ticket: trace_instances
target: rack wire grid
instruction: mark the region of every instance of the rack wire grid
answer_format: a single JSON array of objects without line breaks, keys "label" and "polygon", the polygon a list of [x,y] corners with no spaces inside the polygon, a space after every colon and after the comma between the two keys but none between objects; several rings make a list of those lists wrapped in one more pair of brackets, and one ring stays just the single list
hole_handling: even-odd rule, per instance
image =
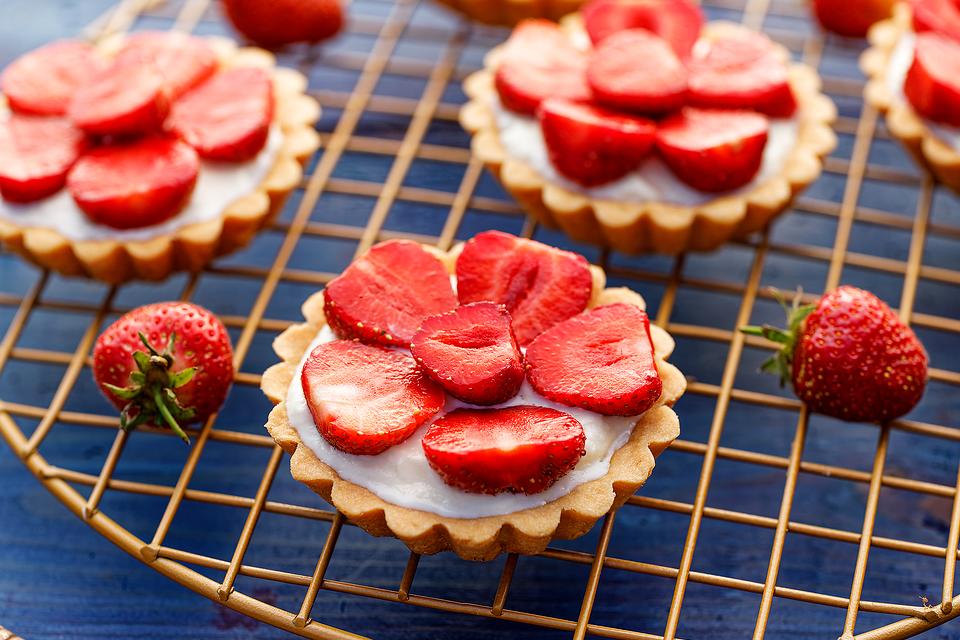
[{"label": "rack wire grid", "polygon": [[[411,623],[429,624],[421,612],[517,637],[693,638],[698,637],[832,637],[889,640],[913,636],[960,615],[960,596],[954,596],[956,552],[960,533],[958,395],[960,203],[918,171],[886,132],[879,114],[861,102],[862,78],[855,67],[862,44],[822,38],[801,2],[785,0],[709,0],[707,14],[763,29],[823,74],[825,89],[839,105],[839,148],[826,162],[825,174],[771,230],[711,254],[664,257],[628,257],[572,244],[558,233],[532,225],[469,154],[469,139],[456,123],[462,80],[507,32],[464,22],[423,0],[354,0],[348,32],[332,44],[284,52],[280,62],[303,70],[323,107],[322,146],[286,210],[248,249],[197,274],[118,288],[38,272],[0,253],[0,322],[7,327],[0,348],[0,430],[9,446],[47,489],[92,528],[157,571],[225,606],[307,638],[356,638],[325,620],[362,621],[403,605]],[[284,456],[261,428],[270,406],[258,391],[259,373],[275,360],[269,343],[299,317],[299,303],[375,242],[398,236],[446,247],[492,226],[583,252],[606,269],[611,280],[644,293],[658,322],[678,339],[675,359],[691,380],[679,407],[684,434],[662,458],[648,486],[582,540],[555,544],[538,557],[507,556],[491,563],[465,563],[448,554],[420,559],[391,539],[370,539],[289,477]],[[780,319],[769,285],[819,292],[843,282],[867,285],[895,305],[926,343],[933,359],[927,396],[910,418],[882,426],[846,424],[809,414],[795,398],[755,371],[772,346],[736,332],[737,325]],[[163,430],[142,429],[128,437],[90,379],[89,354],[98,332],[118,314],[141,303],[180,296],[216,310],[235,338],[236,388],[222,411],[193,432],[189,450]],[[203,0],[165,3],[126,0],[91,25],[87,37],[139,28],[171,28],[208,33],[225,32],[217,9]],[[341,615],[346,605],[363,602],[354,619]]]}]

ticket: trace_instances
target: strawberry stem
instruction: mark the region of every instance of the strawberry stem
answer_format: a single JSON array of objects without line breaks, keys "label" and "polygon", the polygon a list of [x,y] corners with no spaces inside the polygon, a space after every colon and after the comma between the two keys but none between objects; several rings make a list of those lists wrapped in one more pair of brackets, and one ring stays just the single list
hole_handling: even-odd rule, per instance
[{"label": "strawberry stem", "polygon": [[766,324],[761,326],[750,325],[738,328],[744,334],[762,337],[780,346],[776,353],[761,365],[761,371],[777,375],[780,379],[781,387],[785,386],[788,381],[792,381],[792,368],[794,351],[805,320],[816,307],[815,304],[801,305],[803,291],[799,287],[792,301],[789,305],[784,295],[778,290],[772,290],[774,296],[785,310],[787,317],[787,325],[785,329]]},{"label": "strawberry stem", "polygon": [[176,433],[186,444],[190,445],[190,440],[188,435],[183,430],[172,415],[167,407],[165,402],[161,397],[160,388],[154,390],[154,401],[157,408],[164,420],[174,433]]}]

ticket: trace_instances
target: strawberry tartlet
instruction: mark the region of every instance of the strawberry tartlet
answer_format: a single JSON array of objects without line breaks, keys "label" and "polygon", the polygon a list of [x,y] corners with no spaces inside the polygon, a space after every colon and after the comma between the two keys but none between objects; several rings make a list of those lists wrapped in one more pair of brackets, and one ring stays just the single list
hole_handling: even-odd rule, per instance
[{"label": "strawberry tartlet", "polygon": [[648,478],[657,456],[679,435],[679,422],[671,407],[687,387],[682,373],[666,361],[674,346],[671,336],[649,322],[641,296],[624,288],[605,288],[605,273],[578,255],[497,231],[487,231],[446,253],[405,240],[379,243],[304,304],[305,323],[293,326],[277,338],[273,347],[283,361],[264,372],[262,390],[276,404],[265,428],[291,456],[291,473],[369,533],[401,539],[412,551],[429,554],[451,549],[465,559],[486,560],[502,552],[538,553],[553,539],[582,536],[605,513],[623,504]]},{"label": "strawberry tartlet", "polygon": [[107,38],[95,47],[79,41],[58,41],[24,55],[5,68],[0,78],[0,242],[38,265],[68,275],[84,275],[115,284],[137,278],[158,280],[177,270],[198,271],[215,258],[245,245],[273,216],[302,178],[302,165],[320,144],[313,126],[319,116],[319,104],[305,95],[306,77],[290,69],[275,68],[272,54],[256,48],[239,48],[227,39],[195,37],[177,32],[147,31]]},{"label": "strawberry tartlet", "polygon": [[470,100],[461,111],[461,123],[473,136],[472,150],[530,214],[549,226],[558,226],[575,239],[631,253],[677,253],[688,250],[708,250],[761,228],[789,206],[794,196],[819,176],[823,157],[836,145],[830,125],[836,113],[832,102],[820,92],[820,79],[811,67],[790,63],[788,51],[761,34],[729,22],[704,23],[699,7],[687,0],[593,0],[558,25],[542,20],[525,21],[516,28],[507,43],[488,53],[485,69],[470,76],[463,85]]},{"label": "strawberry tartlet", "polygon": [[868,35],[871,46],[861,57],[861,67],[869,78],[864,95],[866,101],[886,115],[886,123],[891,134],[901,142],[921,166],[926,168],[943,183],[960,194],[960,6],[950,0],[915,0],[895,5],[893,18],[873,25]]},{"label": "strawberry tartlet", "polygon": [[534,18],[545,18],[557,20],[566,15],[575,11],[583,4],[584,0],[438,0],[439,3],[456,10],[474,20],[487,24],[512,26],[525,19]]}]

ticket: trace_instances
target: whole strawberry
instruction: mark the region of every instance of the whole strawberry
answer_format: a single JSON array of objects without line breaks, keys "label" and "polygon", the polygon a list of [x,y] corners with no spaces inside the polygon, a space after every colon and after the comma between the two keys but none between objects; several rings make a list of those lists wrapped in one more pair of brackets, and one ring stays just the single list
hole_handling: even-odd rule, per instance
[{"label": "whole strawberry", "polygon": [[342,28],[344,17],[340,0],[224,0],[226,15],[237,30],[256,44],[270,48],[298,42],[317,42],[333,36]]},{"label": "whole strawberry", "polygon": [[222,406],[233,379],[232,349],[229,336],[221,322],[207,309],[185,302],[168,302],[143,306],[127,313],[105,330],[97,340],[93,354],[93,371],[96,382],[105,396],[121,410],[121,428],[128,431],[142,424],[168,427],[189,444],[189,439],[180,424],[203,421]]},{"label": "whole strawberry", "polygon": [[763,370],[779,374],[782,382],[790,379],[796,394],[813,411],[848,421],[865,422],[885,422],[903,415],[912,409],[922,397],[927,377],[928,355],[912,330],[897,317],[885,303],[869,292],[850,286],[842,286],[822,296],[816,305],[800,306],[796,300],[790,311],[787,331],[768,326],[742,328],[745,333],[763,336],[782,345],[781,350],[763,366]]}]

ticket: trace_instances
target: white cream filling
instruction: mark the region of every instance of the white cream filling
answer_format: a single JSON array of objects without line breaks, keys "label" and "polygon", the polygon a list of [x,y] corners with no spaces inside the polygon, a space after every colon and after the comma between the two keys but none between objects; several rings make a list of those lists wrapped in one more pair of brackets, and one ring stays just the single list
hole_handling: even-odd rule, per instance
[{"label": "white cream filling", "polygon": [[[913,62],[916,36],[912,31],[902,34],[888,61],[886,80],[887,87],[894,99],[902,103],[908,101],[903,91],[904,83],[909,69]],[[960,151],[960,128],[949,126],[932,121],[925,118],[921,118],[930,131],[946,144],[956,150]]]},{"label": "white cream filling", "polygon": [[283,135],[278,126],[274,126],[264,147],[254,159],[241,163],[201,161],[197,182],[188,204],[179,214],[160,224],[137,229],[121,230],[92,222],[79,208],[66,188],[43,200],[26,204],[17,204],[0,200],[0,218],[21,227],[36,227],[52,229],[75,241],[99,240],[142,241],[170,234],[185,226],[208,221],[221,216],[226,207],[236,199],[251,192],[265,179],[273,165],[283,141]]},{"label": "white cream filling", "polygon": [[[448,486],[429,465],[420,443],[432,421],[425,424],[407,440],[374,457],[348,454],[332,446],[320,435],[306,402],[301,383],[300,375],[304,362],[316,346],[337,339],[332,330],[325,325],[308,348],[289,387],[286,404],[288,418],[304,444],[321,460],[335,470],[341,478],[365,488],[389,503],[453,518],[472,518],[507,514],[540,506],[566,495],[579,485],[599,478],[607,473],[613,453],[627,441],[637,418],[609,416],[554,403],[536,393],[526,380],[517,396],[496,407],[502,407],[526,404],[550,407],[570,414],[582,424],[586,438],[586,454],[574,468],[543,493],[532,495],[503,493],[498,495],[473,494]],[[435,419],[458,408],[472,406],[448,396],[447,404]]]}]

